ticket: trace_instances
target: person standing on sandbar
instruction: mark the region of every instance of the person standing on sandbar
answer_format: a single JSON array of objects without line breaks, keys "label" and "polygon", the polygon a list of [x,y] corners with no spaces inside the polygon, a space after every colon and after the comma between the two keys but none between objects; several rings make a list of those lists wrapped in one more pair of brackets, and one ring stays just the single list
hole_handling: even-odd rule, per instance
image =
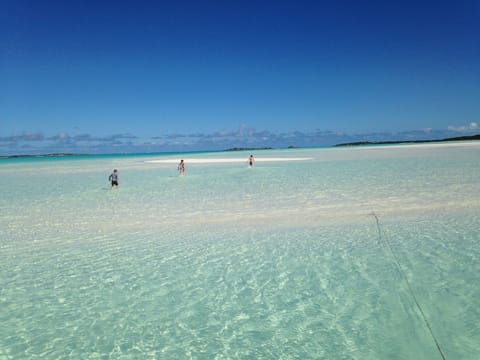
[{"label": "person standing on sandbar", "polygon": [[252,167],[253,167],[254,159],[253,155],[250,155],[249,159],[248,160],[249,166]]}]

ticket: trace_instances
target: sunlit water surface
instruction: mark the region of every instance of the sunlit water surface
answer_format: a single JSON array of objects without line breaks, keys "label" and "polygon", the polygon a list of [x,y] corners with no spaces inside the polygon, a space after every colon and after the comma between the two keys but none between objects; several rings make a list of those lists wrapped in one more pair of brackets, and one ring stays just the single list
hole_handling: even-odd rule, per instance
[{"label": "sunlit water surface", "polygon": [[[238,152],[172,155],[116,156],[0,160],[0,359],[116,358],[175,359],[443,359],[477,359],[480,352],[480,234],[480,143],[440,145],[278,150],[255,152],[257,161],[251,170],[246,163],[249,153]],[[114,167],[119,169],[120,187],[112,191],[106,179]],[[178,176],[175,164],[150,160],[177,160],[186,158],[186,176]],[[217,162],[221,159],[245,158],[245,162]],[[306,160],[284,161],[294,157]],[[260,161],[274,157],[278,161]]]}]

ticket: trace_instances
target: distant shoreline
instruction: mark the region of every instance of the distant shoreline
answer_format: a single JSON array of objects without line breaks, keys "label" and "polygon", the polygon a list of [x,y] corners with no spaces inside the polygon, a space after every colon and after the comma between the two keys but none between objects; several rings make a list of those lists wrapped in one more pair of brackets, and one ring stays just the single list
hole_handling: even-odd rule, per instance
[{"label": "distant shoreline", "polygon": [[476,140],[480,140],[480,134],[471,136],[467,136],[448,138],[432,140],[415,140],[393,141],[376,141],[372,142],[368,141],[353,142],[347,143],[342,143],[334,145],[336,147],[358,146],[379,145],[405,144],[414,144],[440,142],[466,141]]},{"label": "distant shoreline", "polygon": [[271,147],[252,148],[246,147],[233,147],[235,148],[231,148],[224,150],[227,151],[251,151],[268,150],[273,150],[273,148]]},{"label": "distant shoreline", "polygon": [[[269,147],[234,147],[224,150],[225,151],[252,151],[271,150],[275,150],[275,148]],[[286,148],[291,149],[297,148],[298,147],[294,146],[291,145]]]},{"label": "distant shoreline", "polygon": [[87,154],[65,153],[50,153],[48,154],[36,154],[16,155],[11,155],[1,156],[0,154],[0,159],[19,158],[33,158],[54,157],[60,157],[81,156],[89,155]]},{"label": "distant shoreline", "polygon": [[[430,140],[410,140],[388,141],[361,141],[357,142],[341,143],[330,146],[332,147],[354,147],[358,146],[381,145],[415,144],[430,143],[436,143],[460,141],[476,141],[480,140],[480,134],[476,134],[478,135],[447,138]],[[38,158],[59,157],[89,156],[93,154],[83,153],[49,153],[45,154],[28,154],[6,155],[0,155],[0,159]],[[299,149],[303,148],[291,145],[286,148],[260,147],[257,148],[253,147],[235,147],[218,151],[232,152],[241,151],[258,151],[265,150],[288,149]],[[115,155],[113,154],[99,154],[102,155]],[[130,154],[136,154],[135,152]]]}]

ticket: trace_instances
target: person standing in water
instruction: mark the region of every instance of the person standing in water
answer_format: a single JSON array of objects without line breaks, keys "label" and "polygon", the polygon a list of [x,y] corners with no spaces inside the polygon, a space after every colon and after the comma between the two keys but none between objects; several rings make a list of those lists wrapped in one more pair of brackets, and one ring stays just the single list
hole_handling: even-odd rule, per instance
[{"label": "person standing in water", "polygon": [[180,175],[183,176],[185,173],[185,164],[183,158],[178,165],[178,170]]},{"label": "person standing in water", "polygon": [[114,169],[112,174],[109,177],[109,181],[111,181],[111,183],[112,189],[118,187],[118,173],[117,169]]},{"label": "person standing in water", "polygon": [[250,167],[253,167],[254,159],[253,155],[250,155],[248,162]]}]

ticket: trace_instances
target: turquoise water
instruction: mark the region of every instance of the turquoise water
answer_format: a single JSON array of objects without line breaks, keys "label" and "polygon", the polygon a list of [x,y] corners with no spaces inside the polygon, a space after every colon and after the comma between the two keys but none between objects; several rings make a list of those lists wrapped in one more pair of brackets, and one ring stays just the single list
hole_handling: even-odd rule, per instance
[{"label": "turquoise water", "polygon": [[[276,150],[256,152],[257,162],[252,170],[245,164],[249,153],[217,153],[35,159],[0,161],[0,359],[56,359],[60,358],[113,359],[443,359],[477,359],[480,348],[480,283],[477,278],[480,271],[480,144],[465,144],[386,147]],[[176,159],[186,158],[186,176],[178,177],[175,164],[147,162],[153,159]],[[106,179],[114,167],[119,169],[120,188],[112,191]],[[264,158],[287,158],[306,157],[304,161],[260,161]],[[216,163],[225,158],[245,158],[245,163]],[[211,159],[211,163],[195,163],[199,159]]]}]

